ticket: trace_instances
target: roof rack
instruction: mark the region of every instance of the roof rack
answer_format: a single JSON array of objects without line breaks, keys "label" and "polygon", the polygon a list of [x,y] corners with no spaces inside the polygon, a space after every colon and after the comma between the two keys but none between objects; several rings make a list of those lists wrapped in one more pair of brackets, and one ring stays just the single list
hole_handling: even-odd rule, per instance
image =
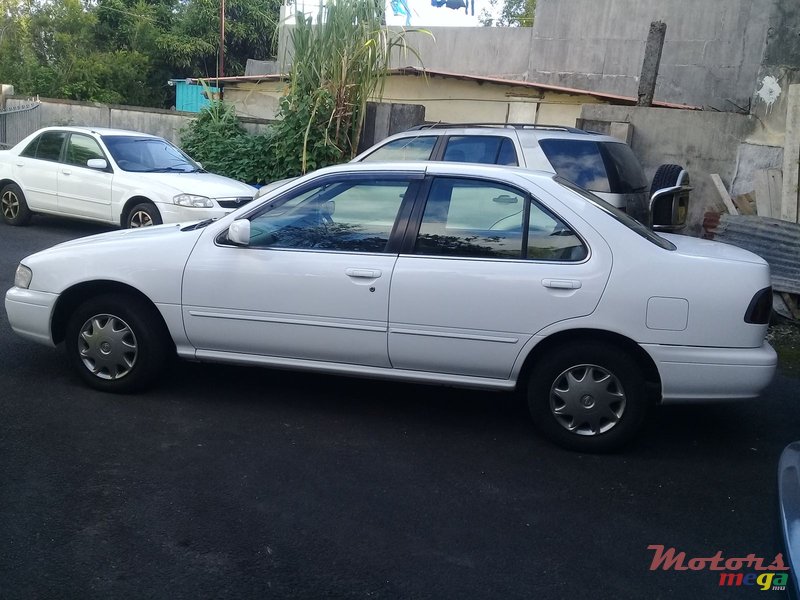
[{"label": "roof rack", "polygon": [[584,130],[572,127],[558,125],[538,124],[512,123],[449,123],[438,122],[419,125],[407,129],[407,131],[411,131],[433,129],[456,128],[476,127],[489,128],[502,128],[523,129],[546,130],[562,131],[572,133],[586,134],[590,133]]}]

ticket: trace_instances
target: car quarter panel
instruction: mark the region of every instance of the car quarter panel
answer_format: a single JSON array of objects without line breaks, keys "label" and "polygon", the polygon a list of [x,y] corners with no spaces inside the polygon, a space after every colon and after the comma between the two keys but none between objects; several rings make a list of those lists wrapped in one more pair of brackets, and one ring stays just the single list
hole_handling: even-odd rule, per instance
[{"label": "car quarter panel", "polygon": [[[178,224],[116,231],[67,242],[27,257],[22,262],[34,272],[29,290],[58,296],[74,286],[90,282],[105,281],[127,285],[139,291],[156,305],[164,318],[176,343],[180,347],[185,336],[180,318],[181,282],[185,263],[201,231],[180,231]],[[49,325],[55,303],[50,308],[46,323]]]}]

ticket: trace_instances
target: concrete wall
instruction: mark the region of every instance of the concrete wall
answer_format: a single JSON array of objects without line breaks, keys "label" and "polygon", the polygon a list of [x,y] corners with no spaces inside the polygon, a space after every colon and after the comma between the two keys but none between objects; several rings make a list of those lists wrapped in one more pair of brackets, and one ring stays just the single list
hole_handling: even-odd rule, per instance
[{"label": "concrete wall", "polygon": [[[65,125],[118,128],[142,132],[163,137],[176,144],[180,144],[180,130],[196,117],[196,113],[188,113],[142,107],[132,107],[62,100],[42,99],[40,108],[41,126]],[[252,133],[262,130],[269,125],[267,121],[245,120],[244,126]],[[29,104],[29,99],[17,98],[9,98],[6,103],[8,108]]]},{"label": "concrete wall", "polygon": [[[488,75],[635,97],[650,22],[659,19],[668,24],[655,100],[709,107],[724,111],[746,111],[754,96],[760,74],[782,76],[787,66],[791,69],[800,66],[797,52],[800,2],[791,0],[538,0],[534,28],[485,28],[429,27],[425,32],[407,33],[408,44],[419,51],[421,62],[411,53],[397,53],[391,62],[393,67],[414,66],[465,74]],[[288,27],[281,27],[279,55],[282,61],[291,56]]]},{"label": "concrete wall", "polygon": [[783,0],[561,0],[540,0],[537,4],[528,78],[542,82],[635,96],[650,21],[660,20],[668,24],[656,94],[658,100],[704,106],[708,105],[726,111],[748,106],[763,55],[771,11],[775,3]]},{"label": "concrete wall", "polygon": [[754,171],[758,168],[780,168],[783,156],[782,148],[754,143],[762,126],[756,117],[731,113],[722,113],[706,111],[685,111],[669,109],[592,105],[583,107],[582,116],[586,128],[608,133],[611,122],[621,122],[633,124],[632,147],[650,180],[660,164],[668,163],[681,164],[689,171],[693,188],[689,219],[689,233],[698,234],[705,210],[724,210],[710,178],[711,173],[719,174],[729,192],[733,187],[736,194],[754,190]]}]

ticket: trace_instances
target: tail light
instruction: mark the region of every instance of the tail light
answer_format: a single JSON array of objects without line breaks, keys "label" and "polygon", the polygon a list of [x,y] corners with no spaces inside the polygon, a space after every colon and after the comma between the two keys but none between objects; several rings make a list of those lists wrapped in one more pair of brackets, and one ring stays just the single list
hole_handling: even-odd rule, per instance
[{"label": "tail light", "polygon": [[771,287],[767,287],[756,293],[752,299],[746,311],[744,319],[746,323],[757,324],[766,324],[769,322],[772,310],[773,293]]}]

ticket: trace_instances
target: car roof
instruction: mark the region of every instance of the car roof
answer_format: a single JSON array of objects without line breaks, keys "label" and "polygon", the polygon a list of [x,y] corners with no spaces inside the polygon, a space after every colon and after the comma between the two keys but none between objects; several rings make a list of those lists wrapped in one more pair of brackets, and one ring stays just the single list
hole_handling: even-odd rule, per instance
[{"label": "car roof", "polygon": [[420,126],[395,134],[378,143],[382,145],[388,140],[398,139],[407,137],[467,135],[495,136],[500,135],[512,137],[516,134],[519,138],[548,139],[562,139],[624,143],[618,139],[604,134],[567,127],[546,125],[540,126],[528,126],[496,124],[450,124],[446,126],[427,127]]},{"label": "car roof", "polygon": [[102,136],[124,136],[157,138],[159,137],[150,134],[128,130],[103,127],[75,126],[51,126],[43,128],[37,132],[37,134],[47,131],[66,131],[90,134],[94,134]]},{"label": "car roof", "polygon": [[371,161],[369,162],[352,162],[326,167],[308,174],[317,175],[345,172],[378,172],[411,173],[441,175],[476,176],[511,181],[521,178],[531,181],[542,181],[554,179],[554,174],[549,172],[532,170],[520,167],[478,163],[472,163],[449,161]]}]

